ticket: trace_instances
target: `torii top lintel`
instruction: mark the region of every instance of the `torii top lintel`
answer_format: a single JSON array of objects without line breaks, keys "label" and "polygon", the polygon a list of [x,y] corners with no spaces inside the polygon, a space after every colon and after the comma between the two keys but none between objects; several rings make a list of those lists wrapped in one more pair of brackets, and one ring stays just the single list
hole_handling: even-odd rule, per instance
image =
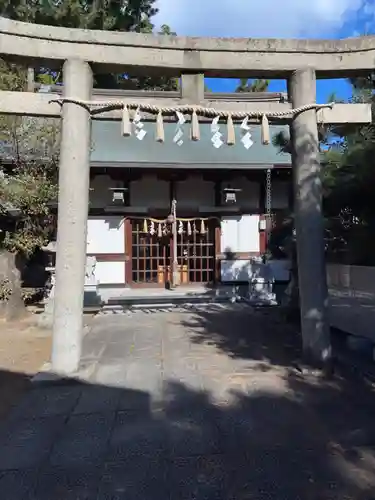
[{"label": "torii top lintel", "polygon": [[375,36],[367,36],[336,40],[224,38],[204,38],[74,29],[25,23],[0,17],[0,54],[4,57],[17,57],[33,60],[41,60],[59,64],[66,59],[79,58],[95,64],[101,70],[116,66],[119,71],[132,69],[132,73],[153,72],[176,75],[191,72],[201,72],[208,76],[286,78],[295,68],[310,67],[315,69],[318,77],[329,78],[350,76],[372,71],[375,65]]}]

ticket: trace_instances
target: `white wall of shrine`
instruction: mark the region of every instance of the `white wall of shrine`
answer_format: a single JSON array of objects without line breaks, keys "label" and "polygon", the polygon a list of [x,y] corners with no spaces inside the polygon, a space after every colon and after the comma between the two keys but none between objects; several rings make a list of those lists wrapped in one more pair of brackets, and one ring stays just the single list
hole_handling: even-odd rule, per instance
[{"label": "white wall of shrine", "polygon": [[[259,216],[253,213],[259,210],[261,184],[250,181],[244,177],[239,177],[231,181],[230,186],[242,189],[237,194],[237,203],[247,214],[223,217],[221,225],[221,252],[229,256],[221,262],[221,281],[246,281],[261,274],[258,259],[241,260],[230,258],[230,254],[247,253],[258,253],[260,249],[259,228]],[[96,279],[103,285],[123,285],[125,281],[125,243],[124,216],[104,215],[98,216],[90,216],[88,220],[87,253],[98,255],[95,273]],[[166,215],[169,211],[169,183],[151,175],[130,183],[130,204],[135,210],[145,208],[165,209]],[[199,209],[206,211],[215,206],[214,183],[205,180],[201,177],[197,176],[177,183],[176,189],[177,209],[184,211]],[[98,175],[91,181],[90,192],[90,208],[100,209],[112,204],[112,193],[111,188],[124,186],[105,175]],[[277,181],[272,184],[272,206],[279,209],[288,207],[288,183]],[[101,261],[100,255],[111,255],[111,261]]]},{"label": "white wall of shrine", "polygon": [[106,262],[100,261],[100,255],[110,254],[115,256],[117,254],[120,258],[124,256],[125,252],[125,242],[124,219],[122,216],[106,216],[92,217],[90,216],[88,220],[87,237],[87,254],[96,254],[97,258],[95,272],[95,276],[100,284],[124,284],[125,280],[125,261],[108,261]]}]

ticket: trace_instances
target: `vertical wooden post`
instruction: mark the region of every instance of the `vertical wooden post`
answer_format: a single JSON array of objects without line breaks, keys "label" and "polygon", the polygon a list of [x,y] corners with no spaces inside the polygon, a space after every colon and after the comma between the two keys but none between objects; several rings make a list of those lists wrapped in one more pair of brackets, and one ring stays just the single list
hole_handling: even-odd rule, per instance
[{"label": "vertical wooden post", "polygon": [[176,203],[177,205],[176,199],[172,199],[171,212],[173,217],[172,230],[173,251],[172,274],[172,286],[177,286],[179,281],[178,270],[177,247],[177,212]]}]

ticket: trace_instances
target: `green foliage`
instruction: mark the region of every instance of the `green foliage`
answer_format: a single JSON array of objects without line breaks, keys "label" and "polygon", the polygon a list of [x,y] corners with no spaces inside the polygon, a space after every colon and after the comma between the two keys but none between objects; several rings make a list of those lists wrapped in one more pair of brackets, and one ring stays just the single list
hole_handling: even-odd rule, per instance
[{"label": "green foliage", "polygon": [[0,302],[8,301],[11,296],[12,292],[12,288],[8,279],[6,278],[4,279],[0,279]]},{"label": "green foliage", "polygon": [[[155,0],[66,0],[57,2],[53,0],[0,0],[0,9],[1,15],[17,20],[41,24],[73,28],[148,33],[152,32],[154,27],[150,19],[159,11],[155,6]],[[111,88],[161,90],[178,90],[178,78],[116,74],[95,74],[94,79],[94,85],[98,88]],[[46,68],[39,68],[36,79],[42,83],[48,84],[61,82],[62,74],[53,72]],[[167,25],[163,25],[158,33],[168,36],[176,36]]]},{"label": "green foliage", "polygon": [[[351,124],[320,127],[319,134],[323,166],[322,171],[322,179],[324,191],[325,234],[327,255],[331,260],[353,264],[375,265],[375,199],[374,195],[375,173],[373,166],[373,160],[375,156],[375,127],[374,122],[368,125],[359,126]],[[375,112],[375,100],[372,87],[371,77],[352,80],[353,94],[350,102],[356,103],[360,102],[371,103],[373,107],[373,117]],[[291,151],[290,137],[284,134],[278,134],[273,140],[274,145],[287,152]],[[275,235],[276,246],[284,245],[282,231],[278,231]],[[342,102],[333,94],[328,97],[328,102]]]},{"label": "green foliage", "polygon": [[50,213],[50,204],[57,199],[57,184],[49,177],[47,172],[41,170],[41,164],[35,165],[29,163],[25,165],[16,167],[11,174],[2,173],[0,180],[0,198],[2,202],[2,211],[4,216],[10,213],[14,214],[15,220],[10,230],[5,230],[1,246],[14,253],[21,253],[28,257],[37,248],[47,244],[53,228],[53,219]]},{"label": "green foliage", "polygon": [[[2,115],[0,119],[0,198],[1,236],[0,247],[14,253],[21,253],[28,257],[34,250],[48,242],[52,226],[52,222],[49,205],[57,199],[57,165],[59,153],[59,121],[52,119],[21,117]],[[23,90],[26,82],[26,71],[22,68],[2,62],[0,66],[0,90]]]},{"label": "green foliage", "polygon": [[66,0],[62,1],[48,0],[0,0],[0,7],[1,15],[17,20],[54,26],[64,26],[70,28],[123,31],[147,31],[151,30],[150,18],[156,14],[157,10],[154,6],[154,0]]},{"label": "green foliage", "polygon": [[236,92],[240,93],[249,92],[267,92],[268,90],[269,85],[270,81],[269,80],[257,79],[253,80],[245,79],[240,79],[239,85],[237,87],[235,91]]}]

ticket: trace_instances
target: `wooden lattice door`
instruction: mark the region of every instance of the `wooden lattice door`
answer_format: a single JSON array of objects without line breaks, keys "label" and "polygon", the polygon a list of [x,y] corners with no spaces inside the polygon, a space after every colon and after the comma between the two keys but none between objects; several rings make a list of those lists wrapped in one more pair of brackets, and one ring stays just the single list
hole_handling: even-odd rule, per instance
[{"label": "wooden lattice door", "polygon": [[[202,231],[201,221],[197,220],[196,223],[191,224],[191,231],[187,231],[186,225],[181,226],[177,236],[177,257],[179,268],[181,275],[181,282],[187,281],[189,283],[213,283],[215,276],[215,236],[216,220],[205,221],[203,226],[204,230]],[[186,276],[187,280],[183,280],[184,276]]]},{"label": "wooden lattice door", "polygon": [[160,238],[155,234],[151,234],[144,232],[144,222],[141,220],[131,220],[132,232],[132,282],[136,285],[156,285],[163,286],[170,278],[169,274],[170,272],[171,240],[171,235],[165,235]]}]

